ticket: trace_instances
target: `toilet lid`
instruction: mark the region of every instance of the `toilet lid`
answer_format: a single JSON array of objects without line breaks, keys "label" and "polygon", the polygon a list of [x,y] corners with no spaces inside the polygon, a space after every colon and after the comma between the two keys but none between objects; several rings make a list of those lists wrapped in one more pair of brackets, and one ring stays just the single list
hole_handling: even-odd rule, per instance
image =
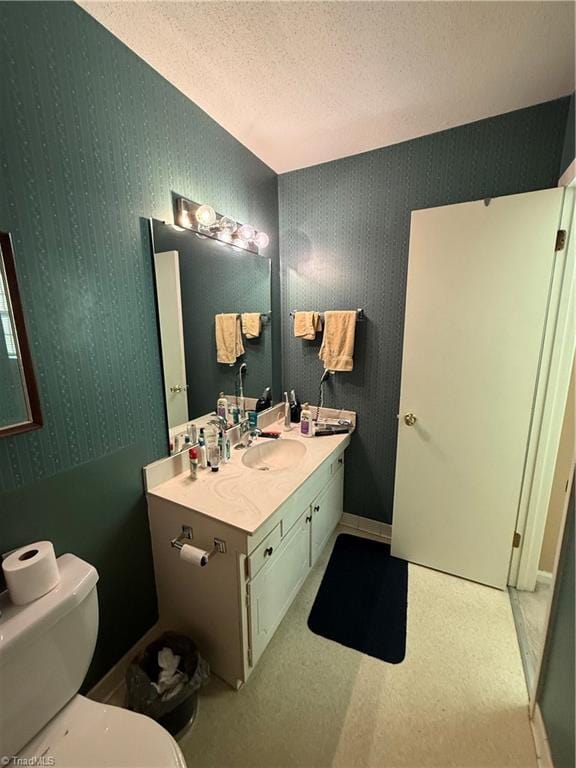
[{"label": "toilet lid", "polygon": [[98,703],[77,694],[19,754],[19,758],[43,758],[43,765],[53,764],[56,768],[186,768],[186,763],[177,743],[168,732],[152,719],[119,707]]}]

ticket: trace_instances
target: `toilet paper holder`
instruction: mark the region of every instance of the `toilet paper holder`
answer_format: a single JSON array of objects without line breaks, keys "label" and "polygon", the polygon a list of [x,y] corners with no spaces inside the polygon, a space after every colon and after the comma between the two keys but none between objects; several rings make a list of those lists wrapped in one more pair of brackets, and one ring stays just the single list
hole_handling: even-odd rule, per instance
[{"label": "toilet paper holder", "polygon": [[[172,547],[181,550],[184,545],[190,543],[193,539],[193,530],[191,526],[183,525],[181,532],[176,538],[172,539],[170,543]],[[212,558],[215,554],[219,553],[224,554],[227,550],[225,541],[214,537],[214,545],[211,551],[208,552],[208,559]]]}]

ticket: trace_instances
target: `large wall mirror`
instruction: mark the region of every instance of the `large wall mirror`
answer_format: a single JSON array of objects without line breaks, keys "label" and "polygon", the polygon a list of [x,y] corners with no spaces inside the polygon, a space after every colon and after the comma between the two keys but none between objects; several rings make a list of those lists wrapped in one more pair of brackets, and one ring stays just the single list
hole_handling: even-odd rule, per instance
[{"label": "large wall mirror", "polygon": [[[189,422],[215,412],[221,391],[233,405],[243,396],[246,409],[254,409],[255,402],[272,383],[272,332],[270,259],[166,223],[151,219],[150,224],[168,425],[171,435],[177,434]],[[220,332],[228,333],[232,327],[238,346],[230,353],[230,338],[216,338]],[[217,357],[222,356],[222,341],[227,351],[226,362],[219,362]],[[217,315],[226,315],[225,320],[217,320]]]},{"label": "large wall mirror", "polygon": [[25,326],[23,310],[18,288],[12,243],[9,233],[0,232],[0,437],[39,428],[42,424],[40,405]]}]

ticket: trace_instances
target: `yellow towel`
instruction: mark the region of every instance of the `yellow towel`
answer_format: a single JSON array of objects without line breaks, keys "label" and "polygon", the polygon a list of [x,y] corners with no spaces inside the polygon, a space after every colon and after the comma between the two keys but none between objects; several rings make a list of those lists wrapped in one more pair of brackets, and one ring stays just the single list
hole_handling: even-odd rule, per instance
[{"label": "yellow towel", "polygon": [[237,313],[225,313],[215,315],[215,334],[217,353],[217,362],[222,363],[233,364],[240,355],[244,354],[244,348],[242,343],[240,319]]},{"label": "yellow towel", "polygon": [[319,312],[309,311],[296,311],[294,319],[294,336],[308,340],[313,340],[315,337],[317,332],[322,330],[322,321]]},{"label": "yellow towel", "polygon": [[323,362],[325,369],[337,371],[351,371],[353,367],[353,359],[355,335],[355,328],[357,316],[356,310],[350,311],[328,311],[324,313],[324,332],[319,357]]},{"label": "yellow towel", "polygon": [[242,326],[242,330],[247,339],[259,338],[261,331],[261,313],[243,313],[241,316]]}]

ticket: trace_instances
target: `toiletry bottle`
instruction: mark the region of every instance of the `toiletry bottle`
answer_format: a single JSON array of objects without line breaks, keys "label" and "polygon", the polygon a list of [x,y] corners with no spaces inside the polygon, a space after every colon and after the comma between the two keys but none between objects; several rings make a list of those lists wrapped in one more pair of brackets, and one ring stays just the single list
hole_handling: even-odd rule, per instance
[{"label": "toiletry bottle", "polygon": [[229,462],[231,459],[231,441],[230,437],[227,432],[224,432],[223,438],[224,446],[224,452],[225,462]]},{"label": "toiletry bottle", "polygon": [[198,456],[196,448],[191,448],[189,451],[190,476],[191,480],[196,480],[198,476]]},{"label": "toiletry bottle", "polygon": [[201,468],[207,468],[207,451],[203,436],[199,438],[198,450],[199,464]]},{"label": "toiletry bottle", "polygon": [[220,460],[221,460],[220,447],[216,444],[208,446],[208,461],[212,472],[216,472],[219,470]]},{"label": "toiletry bottle", "polygon": [[188,425],[187,430],[187,434],[188,434],[190,439],[189,441],[194,444],[198,441],[198,438],[197,429],[196,425],[191,422]]},{"label": "toiletry bottle", "polygon": [[174,438],[174,452],[176,453],[180,452],[181,446],[181,439],[180,435],[176,435]]},{"label": "toiletry bottle", "polygon": [[308,403],[305,403],[302,409],[300,419],[300,432],[302,436],[307,437],[313,437],[313,427],[312,414],[309,408]]},{"label": "toiletry bottle", "polygon": [[266,387],[260,398],[257,400],[255,408],[256,412],[260,412],[270,407],[272,398],[271,393],[271,387]]},{"label": "toiletry bottle", "polygon": [[205,441],[207,457],[207,465],[211,466],[212,447],[214,446],[218,447],[218,430],[214,426],[210,425],[204,430],[202,430],[203,437]]},{"label": "toiletry bottle", "polygon": [[227,463],[228,459],[227,457],[226,444],[227,438],[225,430],[219,430],[218,437],[218,446],[220,450],[220,459],[222,464]]},{"label": "toiletry bottle", "polygon": [[291,408],[290,403],[287,392],[285,392],[284,395],[285,400],[284,405],[284,430],[292,430],[291,415]]},{"label": "toiletry bottle", "polygon": [[228,422],[228,400],[224,397],[224,393],[220,392],[219,398],[217,402],[217,415],[222,418]]}]

